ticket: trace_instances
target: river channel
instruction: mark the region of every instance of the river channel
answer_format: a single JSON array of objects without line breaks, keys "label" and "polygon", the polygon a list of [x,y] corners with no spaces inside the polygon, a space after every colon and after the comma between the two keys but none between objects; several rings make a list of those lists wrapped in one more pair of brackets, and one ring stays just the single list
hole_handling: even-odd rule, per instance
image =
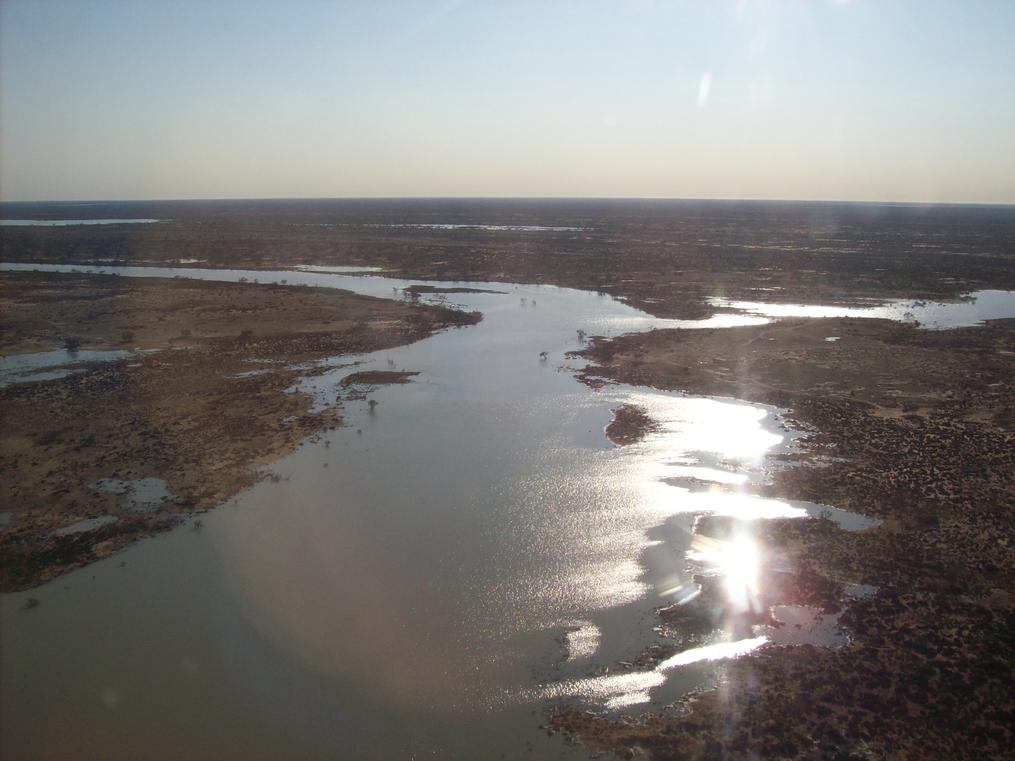
[{"label": "river channel", "polygon": [[[599,711],[646,711],[713,682],[715,662],[766,645],[764,634],[731,643],[722,635],[656,670],[625,672],[616,665],[655,641],[653,609],[689,593],[688,557],[696,514],[719,513],[749,520],[826,514],[853,530],[871,521],[830,507],[752,497],[750,486],[767,479],[773,455],[793,448],[800,435],[786,428],[778,409],[726,399],[700,398],[612,384],[596,392],[574,378],[584,335],[616,335],[655,328],[757,324],[766,316],[727,311],[699,324],[657,319],[605,295],[547,286],[464,283],[498,292],[450,294],[450,301],[484,313],[480,324],[441,333],[412,345],[334,361],[335,369],[297,384],[320,405],[340,405],[345,426],[313,437],[269,468],[272,475],[214,511],[32,591],[2,596],[2,749],[4,758],[207,759],[583,758],[587,754],[540,729],[547,698],[572,697]],[[252,271],[141,267],[53,267],[5,264],[4,269],[37,269],[316,285],[397,299],[412,281],[331,271]],[[613,407],[639,403],[662,427],[639,444],[616,448],[603,435]],[[418,370],[410,384],[375,389],[366,400],[349,399],[338,381],[353,370]],[[725,484],[722,490],[694,489],[691,481]]]}]

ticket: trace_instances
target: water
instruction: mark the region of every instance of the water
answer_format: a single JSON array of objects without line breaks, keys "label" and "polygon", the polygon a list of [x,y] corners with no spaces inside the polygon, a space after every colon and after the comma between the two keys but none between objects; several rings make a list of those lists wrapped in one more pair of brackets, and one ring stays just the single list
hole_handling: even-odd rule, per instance
[{"label": "water", "polygon": [[[966,295],[956,302],[938,302],[918,300],[900,300],[869,307],[846,307],[737,301],[718,298],[710,300],[714,306],[772,318],[787,317],[851,317],[888,319],[916,324],[926,329],[941,330],[982,324],[985,320],[1015,318],[1015,291],[995,290],[979,290]],[[839,337],[829,337],[824,340],[835,342]]]},{"label": "water", "polygon": [[354,266],[308,265],[296,265],[294,269],[305,272],[331,274],[365,273],[368,272],[381,272],[383,268],[372,266],[366,266],[358,267]]},{"label": "water", "polygon": [[[31,591],[39,606],[23,611],[24,593],[2,597],[2,757],[201,758],[582,758],[585,754],[538,730],[546,697],[575,696],[602,710],[643,710],[714,682],[714,662],[765,646],[766,633],[731,641],[721,634],[649,671],[616,674],[616,665],[655,641],[653,608],[685,597],[692,586],[687,563],[697,514],[712,512],[748,521],[775,516],[803,517],[825,508],[760,498],[750,493],[769,473],[768,455],[792,448],[796,434],[783,429],[778,409],[614,385],[596,393],[575,381],[566,352],[582,347],[578,333],[610,335],[688,323],[655,319],[606,296],[546,286],[497,285],[510,294],[455,293],[454,300],[485,315],[478,326],[451,330],[412,345],[356,357],[337,357],[333,371],[300,383],[321,404],[342,403],[346,427],[320,435],[270,467],[275,474],[203,518]],[[324,273],[3,265],[5,269],[57,269],[139,276],[180,276],[333,286],[388,298],[411,281]],[[628,448],[613,447],[602,434],[613,407],[639,403],[661,422],[661,431]],[[392,369],[419,371],[410,384],[380,388],[370,396],[378,405],[342,399],[341,378],[351,370]]]},{"label": "water", "polygon": [[109,219],[0,219],[0,226],[66,226],[89,225],[130,224],[137,224],[156,223],[164,220],[144,218],[113,218]]},{"label": "water", "polygon": [[148,477],[140,479],[128,480],[109,478],[100,479],[96,484],[97,489],[124,496],[123,505],[126,510],[137,512],[155,512],[164,501],[169,500],[172,496],[165,481],[154,477]]},{"label": "water", "polygon": [[91,363],[112,361],[131,356],[132,352],[124,350],[76,350],[60,349],[51,351],[5,356],[0,358],[0,388],[14,384],[61,378],[74,373],[83,372]]},{"label": "water", "polygon": [[441,223],[389,223],[387,224],[366,224],[365,227],[380,228],[399,228],[422,229],[451,230],[512,231],[516,232],[578,232],[589,229],[584,227],[564,226],[519,225],[503,224],[463,224]]},{"label": "water", "polygon": [[847,637],[838,627],[838,614],[825,613],[819,608],[797,605],[777,605],[772,607],[772,616],[778,624],[774,626],[758,627],[772,644],[789,645],[810,643],[831,647],[838,647],[847,644]]},{"label": "water", "polygon": [[57,529],[52,534],[59,536],[70,535],[87,532],[116,522],[119,520],[116,516],[110,515],[104,515],[93,518],[84,519]]}]

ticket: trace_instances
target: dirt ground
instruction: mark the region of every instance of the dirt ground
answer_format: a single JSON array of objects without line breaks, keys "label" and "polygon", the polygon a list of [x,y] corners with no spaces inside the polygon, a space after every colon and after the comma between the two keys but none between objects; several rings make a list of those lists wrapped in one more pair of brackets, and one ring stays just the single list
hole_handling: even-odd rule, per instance
[{"label": "dirt ground", "polygon": [[355,385],[372,386],[377,385],[402,384],[411,382],[411,378],[419,373],[410,371],[360,371],[344,376],[340,383],[344,387]]},{"label": "dirt ground", "polygon": [[[609,340],[596,337],[585,354],[597,364],[584,372],[589,381],[615,380],[708,395],[726,395],[785,407],[796,424],[811,432],[801,454],[776,471],[765,495],[831,504],[883,520],[880,525],[857,532],[845,531],[829,520],[767,520],[761,533],[768,555],[789,564],[766,571],[769,603],[809,604],[840,613],[839,622],[851,639],[845,648],[771,647],[722,666],[722,687],[640,720],[617,720],[560,707],[552,718],[555,727],[628,758],[639,749],[653,758],[830,758],[971,759],[1007,757],[1015,740],[1010,721],[1015,705],[1011,663],[1015,662],[1015,415],[1015,321],[997,321],[984,326],[935,332],[880,320],[814,319],[722,330],[661,330]],[[663,608],[660,623],[686,632],[688,611]],[[844,597],[845,588],[861,583],[877,590],[866,597]],[[650,662],[681,648],[641,654]],[[719,525],[703,528],[710,537],[722,531]]]},{"label": "dirt ground", "polygon": [[[1,273],[0,306],[4,314],[0,344],[5,355],[52,350],[71,342],[82,348],[150,349],[113,362],[91,363],[81,372],[51,381],[17,383],[0,388],[0,483],[0,512],[8,517],[0,532],[0,591],[23,589],[113,552],[136,538],[173,525],[179,516],[213,507],[258,479],[257,469],[291,451],[304,438],[341,422],[338,410],[312,411],[309,397],[287,391],[298,378],[318,371],[305,363],[338,355],[367,352],[412,342],[446,327],[473,324],[479,315],[368,297],[331,289],[33,273]],[[154,477],[164,480],[170,496],[153,507],[131,506],[128,495],[98,488],[99,480],[136,481]],[[77,522],[115,515],[117,521],[80,533],[56,534]]]},{"label": "dirt ground", "polygon": [[612,411],[613,417],[605,429],[605,434],[610,441],[619,446],[634,444],[644,439],[646,435],[658,429],[657,425],[648,415],[644,409],[636,405],[626,404]]}]

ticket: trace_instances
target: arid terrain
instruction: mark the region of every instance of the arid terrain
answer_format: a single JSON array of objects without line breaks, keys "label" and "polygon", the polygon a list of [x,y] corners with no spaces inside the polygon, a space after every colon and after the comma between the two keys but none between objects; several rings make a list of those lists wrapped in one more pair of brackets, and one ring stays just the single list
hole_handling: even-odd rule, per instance
[{"label": "arid terrain", "polygon": [[[422,295],[499,293],[490,283],[543,283],[606,293],[659,317],[702,318],[716,312],[710,298],[866,306],[892,299],[953,299],[976,289],[1015,289],[1015,216],[1009,208],[757,203],[558,201],[375,201],[155,202],[100,205],[103,217],[156,217],[161,223],[56,227],[0,227],[0,249],[6,262],[174,265],[215,268],[284,269],[300,265],[378,267],[395,276],[436,281],[406,289],[413,300],[398,302],[302,287],[4,272],[0,348],[5,355],[67,348],[145,350],[43,383],[14,384],[0,389],[4,526],[0,527],[0,589],[24,590],[224,501],[264,474],[258,470],[322,429],[341,424],[341,409],[314,411],[307,396],[286,392],[318,360],[409,343],[446,327],[474,323],[478,315],[417,303]],[[877,526],[849,532],[829,519],[759,521],[763,588],[760,608],[746,614],[728,609],[714,579],[698,576],[701,593],[691,604],[656,610],[659,641],[611,666],[615,673],[656,664],[721,628],[742,633],[770,624],[769,606],[806,604],[835,616],[849,643],[837,648],[775,644],[718,665],[718,686],[637,718],[566,701],[551,705],[550,727],[598,751],[660,759],[1001,759],[1011,753],[1015,639],[1015,319],[940,331],[876,319],[808,318],[726,329],[669,329],[592,339],[580,356],[593,363],[577,375],[593,389],[617,382],[774,405],[805,435],[797,452],[780,457],[759,495],[835,506],[878,520]],[[658,429],[645,408],[618,406],[604,434],[617,445],[634,445]],[[96,489],[101,478],[131,484],[152,477],[163,479],[169,496],[152,509],[138,509],[128,488]],[[351,374],[347,394],[362,396],[372,385],[413,382],[412,367]],[[4,216],[61,219],[74,212],[58,205],[6,204]],[[720,541],[735,529],[730,520],[704,516],[696,524],[698,535]],[[84,533],[58,533],[69,525],[117,517]]]},{"label": "arid terrain", "polygon": [[[71,568],[109,554],[136,538],[174,525],[178,516],[213,508],[256,480],[259,468],[284,455],[306,437],[342,421],[334,407],[314,412],[308,396],[287,391],[300,377],[315,374],[315,360],[372,351],[418,340],[446,327],[474,323],[479,317],[450,309],[372,298],[330,289],[156,279],[9,272],[0,275],[3,322],[0,344],[5,355],[64,348],[138,350],[123,359],[86,363],[82,371],[44,382],[15,383],[0,389],[3,430],[0,445],[1,511],[10,516],[0,531],[0,589],[7,591],[33,586]],[[167,491],[151,504],[136,501],[127,484],[152,478],[163,480]],[[77,523],[106,516],[118,519],[84,532],[60,533]],[[101,489],[101,479],[125,482]],[[392,381],[382,377],[368,379],[373,385]],[[398,383],[409,378],[395,373]]]},{"label": "arid terrain", "polygon": [[0,761],[1015,761],[1015,1],[711,0],[503,1],[0,0]]}]

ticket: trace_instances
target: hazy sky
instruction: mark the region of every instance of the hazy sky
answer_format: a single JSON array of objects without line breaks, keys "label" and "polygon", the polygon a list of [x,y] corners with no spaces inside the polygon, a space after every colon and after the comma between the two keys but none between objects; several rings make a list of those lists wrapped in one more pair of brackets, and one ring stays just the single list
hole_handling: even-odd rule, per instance
[{"label": "hazy sky", "polygon": [[572,2],[311,2],[88,0],[0,0],[0,196],[5,200],[323,196],[590,196],[786,198],[1015,202],[1015,3],[1010,0],[744,0]]}]

